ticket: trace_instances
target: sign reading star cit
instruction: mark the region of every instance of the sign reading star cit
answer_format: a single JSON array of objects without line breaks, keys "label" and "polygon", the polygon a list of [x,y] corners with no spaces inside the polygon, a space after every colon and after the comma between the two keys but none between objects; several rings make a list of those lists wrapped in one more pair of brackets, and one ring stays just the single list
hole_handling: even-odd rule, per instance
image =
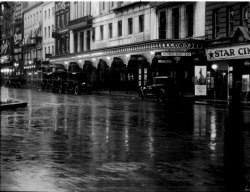
[{"label": "sign reading star cit", "polygon": [[237,59],[250,58],[250,44],[246,44],[248,45],[231,46],[227,47],[213,48],[209,49],[211,48],[206,49],[206,54],[208,62],[209,61],[222,60],[233,59]]}]

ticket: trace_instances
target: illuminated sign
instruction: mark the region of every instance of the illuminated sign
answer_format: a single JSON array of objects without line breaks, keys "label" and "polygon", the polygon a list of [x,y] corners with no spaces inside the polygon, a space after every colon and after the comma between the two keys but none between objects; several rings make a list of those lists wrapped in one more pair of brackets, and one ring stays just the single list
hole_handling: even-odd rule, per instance
[{"label": "illuminated sign", "polygon": [[246,44],[248,45],[233,46],[227,47],[216,48],[206,49],[206,54],[208,62],[209,61],[221,60],[234,59],[239,59],[250,58],[250,44]]},{"label": "illuminated sign", "polygon": [[162,52],[161,55],[164,56],[191,56],[191,52]]}]

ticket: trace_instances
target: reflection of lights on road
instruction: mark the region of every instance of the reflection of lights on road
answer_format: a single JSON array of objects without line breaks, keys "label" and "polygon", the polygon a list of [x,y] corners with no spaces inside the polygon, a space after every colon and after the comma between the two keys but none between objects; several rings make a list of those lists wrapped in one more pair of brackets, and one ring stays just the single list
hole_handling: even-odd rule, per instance
[{"label": "reflection of lights on road", "polygon": [[210,129],[211,133],[210,134],[210,141],[209,146],[211,151],[215,151],[216,143],[215,144],[216,136],[216,121],[215,114],[211,114]]}]

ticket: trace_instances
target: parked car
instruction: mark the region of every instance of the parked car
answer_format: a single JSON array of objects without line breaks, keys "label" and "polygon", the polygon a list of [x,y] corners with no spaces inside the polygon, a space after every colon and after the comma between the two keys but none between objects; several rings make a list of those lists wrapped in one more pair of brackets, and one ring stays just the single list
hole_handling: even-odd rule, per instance
[{"label": "parked car", "polygon": [[84,81],[83,78],[83,74],[80,70],[80,72],[68,72],[67,79],[65,83],[65,93],[69,93],[80,94],[83,92],[90,94],[92,93],[92,86]]},{"label": "parked car", "polygon": [[159,76],[153,78],[153,82],[145,86],[139,88],[139,96],[141,99],[142,100],[147,97],[148,98],[156,98],[158,102],[163,102],[167,99],[169,100],[177,98],[178,94],[177,86],[177,82],[176,78],[174,78],[166,76]]},{"label": "parked car", "polygon": [[11,86],[15,87],[19,87],[20,88],[22,84],[26,83],[26,79],[25,79],[20,75],[13,75],[9,76],[9,78],[6,82],[5,86],[7,87],[11,87]]}]

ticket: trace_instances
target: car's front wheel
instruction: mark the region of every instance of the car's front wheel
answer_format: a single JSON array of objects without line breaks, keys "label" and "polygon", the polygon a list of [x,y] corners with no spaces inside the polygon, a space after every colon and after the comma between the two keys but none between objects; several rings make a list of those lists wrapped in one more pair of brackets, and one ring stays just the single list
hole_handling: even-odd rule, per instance
[{"label": "car's front wheel", "polygon": [[166,97],[165,99],[165,95],[164,92],[160,92],[157,97],[157,102],[161,102],[161,103],[165,101]]},{"label": "car's front wheel", "polygon": [[76,95],[80,94],[80,87],[79,86],[75,86],[75,88],[74,92]]}]

